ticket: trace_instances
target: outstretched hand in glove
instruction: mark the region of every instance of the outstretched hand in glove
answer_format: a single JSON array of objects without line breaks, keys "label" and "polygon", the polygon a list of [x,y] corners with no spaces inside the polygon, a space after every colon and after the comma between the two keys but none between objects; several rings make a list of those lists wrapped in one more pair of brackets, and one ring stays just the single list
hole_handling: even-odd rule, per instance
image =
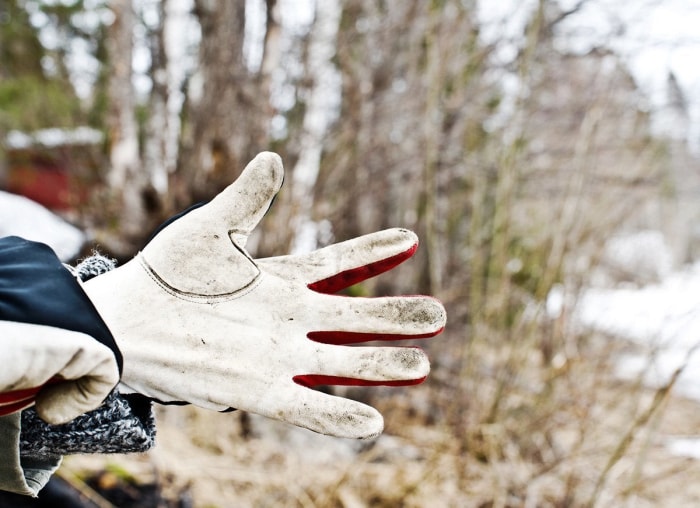
[{"label": "outstretched hand in glove", "polygon": [[358,342],[432,337],[443,330],[446,318],[443,306],[432,297],[416,296],[365,298],[334,295],[344,288],[395,267],[416,252],[417,236],[403,228],[386,230],[330,246],[311,253],[253,260],[245,249],[246,239],[263,216],[282,184],[283,172],[280,157],[272,153],[261,153],[246,168],[238,179],[210,202],[186,214],[163,228],[131,262],[83,284],[85,291],[114,336],[124,358],[122,387],[164,402],[181,401],[216,410],[239,408],[333,436],[367,438],[380,434],[383,428],[383,419],[375,409],[359,402],[309,389],[317,385],[409,385],[422,382],[429,373],[429,362],[423,351],[414,347],[349,346]]}]

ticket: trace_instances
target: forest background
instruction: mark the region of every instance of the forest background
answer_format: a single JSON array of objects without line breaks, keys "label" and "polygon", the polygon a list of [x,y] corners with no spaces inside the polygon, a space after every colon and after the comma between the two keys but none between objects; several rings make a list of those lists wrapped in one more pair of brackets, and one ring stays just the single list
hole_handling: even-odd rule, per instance
[{"label": "forest background", "polygon": [[[565,43],[581,36],[578,18],[584,12],[608,13],[604,2],[539,0],[515,7],[487,37],[482,15],[485,1],[447,0],[392,2],[373,0],[290,1],[130,0],[1,0],[0,7],[0,182],[10,179],[9,155],[18,142],[41,146],[41,132],[75,133],[88,126],[100,135],[85,142],[91,161],[73,160],[71,179],[82,192],[62,215],[88,233],[91,244],[124,262],[141,246],[155,225],[188,205],[211,197],[233,180],[252,157],[262,149],[280,152],[287,170],[285,187],[249,245],[254,257],[304,251],[387,227],[402,226],[418,232],[422,244],[415,258],[388,275],[352,288],[352,295],[433,294],[445,303],[450,321],[444,335],[421,344],[431,356],[433,371],[425,384],[407,389],[348,389],[343,394],[377,405],[386,417],[386,433],[375,442],[362,444],[318,436],[243,414],[212,414],[193,408],[158,408],[159,438],[156,450],[144,456],[71,457],[58,473],[109,507],[85,478],[108,471],[112,482],[154,483],[171,502],[189,495],[195,506],[693,506],[700,500],[700,468],[695,460],[672,455],[664,445],[664,435],[695,435],[700,427],[696,403],[673,394],[674,375],[657,387],[615,375],[618,356],[641,346],[582,327],[575,318],[576,300],[584,288],[656,283],[670,269],[697,260],[699,164],[688,133],[692,106],[672,72],[664,72],[664,107],[655,108],[620,56],[601,38],[581,50]],[[609,246],[614,237],[651,238],[653,247],[642,243],[623,256]]]}]

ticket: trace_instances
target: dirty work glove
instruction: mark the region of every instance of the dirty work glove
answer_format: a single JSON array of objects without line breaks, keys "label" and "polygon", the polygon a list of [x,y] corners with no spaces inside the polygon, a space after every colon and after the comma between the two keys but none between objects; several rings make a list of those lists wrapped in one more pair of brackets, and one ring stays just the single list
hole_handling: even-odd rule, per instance
[{"label": "dirty work glove", "polygon": [[119,381],[119,373],[113,351],[86,334],[49,326],[6,321],[0,321],[0,356],[3,366],[0,370],[0,417],[24,409],[35,404],[37,413],[45,422],[56,424],[65,423],[82,414],[99,406]]},{"label": "dirty work glove", "polygon": [[318,384],[405,385],[421,382],[429,372],[429,361],[421,349],[408,347],[351,347],[344,344],[380,339],[419,338],[437,335],[445,325],[445,310],[437,300],[427,297],[353,298],[329,294],[393,267],[413,254],[418,243],[414,233],[398,229],[384,231],[345,242],[305,255],[253,260],[245,250],[246,239],[265,213],[282,184],[283,172],[280,157],[272,153],[261,153],[246,168],[238,179],[209,203],[186,214],[162,229],[132,261],[83,285],[85,290],[114,336],[124,357],[122,382],[125,388],[162,401],[184,401],[215,410],[239,408],[333,436],[367,438],[380,434],[384,420],[375,409],[361,403],[307,388]]}]

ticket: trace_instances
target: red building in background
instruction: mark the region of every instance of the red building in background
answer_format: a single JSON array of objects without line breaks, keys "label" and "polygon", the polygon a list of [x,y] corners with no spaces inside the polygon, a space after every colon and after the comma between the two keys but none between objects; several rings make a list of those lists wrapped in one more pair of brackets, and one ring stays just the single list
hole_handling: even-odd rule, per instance
[{"label": "red building in background", "polygon": [[97,181],[101,164],[103,136],[100,131],[87,127],[81,127],[74,129],[46,129],[29,134],[11,130],[4,141],[5,162],[0,169],[0,187],[10,192],[25,196],[53,210],[62,211],[74,209],[86,201],[90,187]]}]

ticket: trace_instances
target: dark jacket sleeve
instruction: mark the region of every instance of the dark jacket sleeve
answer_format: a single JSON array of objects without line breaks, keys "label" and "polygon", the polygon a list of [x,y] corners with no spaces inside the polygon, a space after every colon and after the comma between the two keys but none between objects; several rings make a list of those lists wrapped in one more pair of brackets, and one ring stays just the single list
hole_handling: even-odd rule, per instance
[{"label": "dark jacket sleeve", "polygon": [[44,244],[30,241],[17,237],[0,237],[0,320],[45,325],[83,333],[89,335],[113,350],[120,372],[123,364],[122,356],[112,335],[76,279],[61,262],[50,247]]},{"label": "dark jacket sleeve", "polygon": [[[100,407],[64,425],[50,425],[43,422],[32,408],[0,418],[0,489],[35,496],[59,465],[62,455],[68,453],[120,453],[145,451],[154,444],[155,429],[150,400],[137,395],[123,397],[116,390]],[[122,356],[109,330],[84,292],[75,276],[60,261],[48,246],[16,237],[0,238],[0,320],[45,325],[88,334],[112,350],[121,372]],[[99,256],[92,256],[79,265],[75,273],[83,281],[113,268],[111,261]]]}]

